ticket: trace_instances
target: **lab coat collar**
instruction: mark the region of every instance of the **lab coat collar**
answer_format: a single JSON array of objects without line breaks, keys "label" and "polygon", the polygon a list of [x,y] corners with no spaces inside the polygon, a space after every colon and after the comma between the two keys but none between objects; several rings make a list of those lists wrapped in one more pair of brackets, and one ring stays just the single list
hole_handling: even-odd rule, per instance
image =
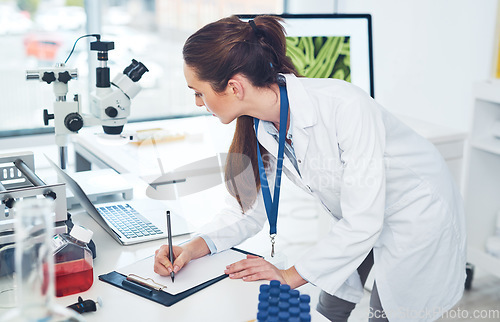
[{"label": "lab coat collar", "polygon": [[302,174],[304,173],[302,167],[309,142],[309,134],[306,128],[313,126],[317,123],[317,115],[308,94],[298,78],[292,74],[285,74],[290,111],[291,115],[290,117],[294,119],[293,130],[293,136],[294,148],[299,168]]},{"label": "lab coat collar", "polygon": [[[262,123],[263,128],[270,134],[274,136],[279,136],[279,132],[273,124],[272,122],[268,121],[261,121]],[[293,137],[293,117],[290,117],[290,127],[288,128],[287,135],[287,139],[292,139]]]},{"label": "lab coat collar", "polygon": [[[309,135],[306,128],[313,126],[317,123],[317,116],[315,112],[312,108],[312,104],[307,93],[297,77],[290,74],[285,74],[289,102],[290,118],[294,120],[290,124],[293,135],[292,139],[295,153],[301,174],[303,174],[303,168],[302,166],[309,142]],[[266,131],[262,131],[262,121],[259,125],[260,130],[258,136],[258,141],[264,148],[276,158],[277,148],[278,145],[274,138]],[[299,177],[297,172],[289,159],[285,157],[284,164],[287,169]]]},{"label": "lab coat collar", "polygon": [[295,128],[300,128],[304,129],[311,126],[315,125],[317,122],[317,116],[312,109],[312,103],[309,98],[309,95],[306,91],[298,78],[292,74],[283,74],[286,80],[288,97],[290,106],[290,110],[294,117],[295,124]]}]

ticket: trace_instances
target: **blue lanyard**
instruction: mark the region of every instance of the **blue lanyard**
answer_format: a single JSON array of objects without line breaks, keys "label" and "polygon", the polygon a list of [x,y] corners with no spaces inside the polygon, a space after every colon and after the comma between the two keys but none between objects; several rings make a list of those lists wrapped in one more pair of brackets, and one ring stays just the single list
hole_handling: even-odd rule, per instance
[{"label": "blue lanyard", "polygon": [[[285,86],[280,86],[280,124],[278,144],[277,166],[276,173],[274,193],[274,197],[272,199],[267,178],[262,158],[259,144],[257,138],[257,150],[259,171],[261,186],[265,207],[270,228],[270,235],[272,246],[271,256],[274,257],[274,238],[277,232],[277,222],[279,198],[281,183],[281,177],[283,164],[285,144],[287,123],[288,119],[288,104],[287,91]],[[254,123],[256,135],[258,139],[258,129],[259,119],[254,118]]]}]

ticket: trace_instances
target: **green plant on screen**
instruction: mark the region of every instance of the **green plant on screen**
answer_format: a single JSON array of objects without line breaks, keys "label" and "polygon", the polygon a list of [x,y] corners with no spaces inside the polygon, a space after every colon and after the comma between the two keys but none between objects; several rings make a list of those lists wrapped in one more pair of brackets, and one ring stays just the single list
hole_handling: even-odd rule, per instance
[{"label": "green plant on screen", "polygon": [[333,78],[340,79],[351,82],[350,55],[350,37],[321,37],[305,36],[303,37],[286,37],[287,52],[287,56],[291,58],[292,62],[297,69],[300,75],[312,78]]}]

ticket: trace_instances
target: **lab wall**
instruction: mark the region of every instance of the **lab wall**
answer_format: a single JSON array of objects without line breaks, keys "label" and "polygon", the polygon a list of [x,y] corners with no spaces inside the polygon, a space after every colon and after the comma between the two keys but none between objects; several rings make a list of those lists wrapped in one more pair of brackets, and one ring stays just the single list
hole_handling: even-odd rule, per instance
[{"label": "lab wall", "polygon": [[498,0],[317,0],[288,0],[287,5],[288,13],[332,13],[336,10],[340,13],[368,13],[372,15],[375,94],[376,99],[390,111],[456,129],[470,131],[470,121],[474,99],[471,85],[475,82],[484,80],[492,76],[496,21]]}]

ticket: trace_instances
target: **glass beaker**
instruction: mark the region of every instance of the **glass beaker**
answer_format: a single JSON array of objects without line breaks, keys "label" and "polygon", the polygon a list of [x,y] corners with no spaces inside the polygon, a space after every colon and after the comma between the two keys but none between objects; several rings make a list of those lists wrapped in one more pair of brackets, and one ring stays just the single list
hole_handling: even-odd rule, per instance
[{"label": "glass beaker", "polygon": [[73,311],[54,303],[55,292],[54,285],[54,264],[52,246],[52,238],[54,234],[54,200],[46,198],[26,198],[15,202],[14,210],[15,226],[15,263],[16,307],[10,310],[0,317],[0,321],[84,321],[80,315]]}]

